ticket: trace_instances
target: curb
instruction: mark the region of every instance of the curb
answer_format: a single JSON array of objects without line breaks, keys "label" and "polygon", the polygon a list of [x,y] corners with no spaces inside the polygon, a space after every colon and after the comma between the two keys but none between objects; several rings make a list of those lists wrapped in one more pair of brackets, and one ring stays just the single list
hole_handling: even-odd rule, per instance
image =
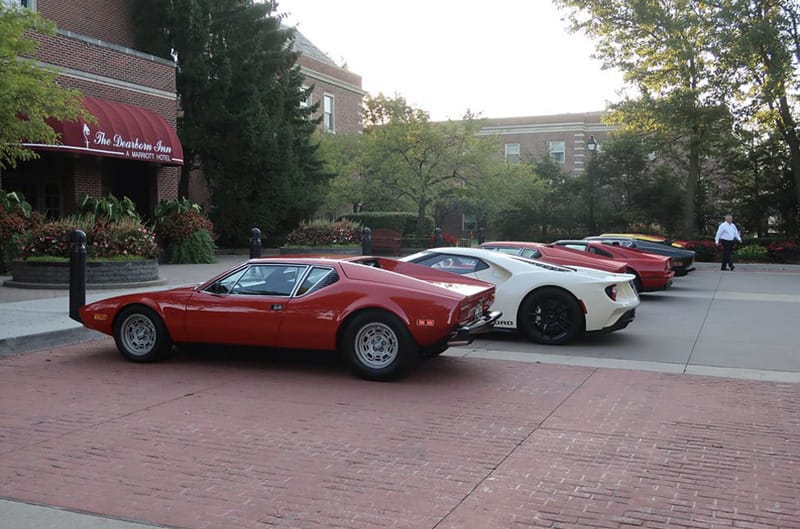
[{"label": "curb", "polygon": [[[166,279],[159,278],[159,279],[148,281],[121,283],[87,283],[86,290],[104,290],[119,289],[142,288],[157,286],[163,285],[167,283]],[[7,280],[3,282],[3,286],[11,288],[42,290],[69,290],[70,286],[68,283],[38,283],[22,282],[11,280]]]},{"label": "curb", "polygon": [[101,339],[109,338],[105,335],[83,327],[75,327],[77,328],[59,330],[3,339],[0,339],[0,357],[14,355],[31,352],[43,349],[53,348]]}]

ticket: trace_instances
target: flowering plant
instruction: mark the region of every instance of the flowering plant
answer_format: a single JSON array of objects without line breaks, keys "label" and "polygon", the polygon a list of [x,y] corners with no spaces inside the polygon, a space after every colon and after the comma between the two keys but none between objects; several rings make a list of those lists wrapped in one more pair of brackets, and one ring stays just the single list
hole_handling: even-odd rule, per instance
[{"label": "flowering plant", "polygon": [[795,262],[800,260],[800,245],[793,241],[776,241],[768,245],[767,250],[768,255],[771,260],[779,262]]},{"label": "flowering plant", "polygon": [[37,256],[68,257],[70,250],[70,238],[73,231],[79,229],[85,232],[87,237],[87,258],[92,259],[100,259],[121,256],[151,258],[157,256],[158,250],[153,231],[134,218],[124,218],[114,223],[89,215],[64,218],[44,223],[40,226],[27,232],[22,238],[21,253],[24,258]]},{"label": "flowering plant", "polygon": [[361,243],[361,226],[357,223],[347,220],[342,220],[334,222],[323,220],[316,220],[308,222],[304,222],[287,235],[287,244],[301,246],[328,246],[357,245]]}]

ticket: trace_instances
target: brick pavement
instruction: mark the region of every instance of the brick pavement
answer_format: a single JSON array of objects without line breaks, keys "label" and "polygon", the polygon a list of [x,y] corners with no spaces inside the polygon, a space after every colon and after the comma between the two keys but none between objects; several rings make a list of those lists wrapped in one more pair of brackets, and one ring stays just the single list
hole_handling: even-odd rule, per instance
[{"label": "brick pavement", "polygon": [[418,372],[398,383],[368,383],[355,378],[322,353],[297,355],[223,350],[180,355],[157,365],[139,365],[122,362],[110,339],[0,359],[0,497],[180,528],[440,528],[723,528],[800,528],[800,385],[463,358],[441,358],[426,362]]}]

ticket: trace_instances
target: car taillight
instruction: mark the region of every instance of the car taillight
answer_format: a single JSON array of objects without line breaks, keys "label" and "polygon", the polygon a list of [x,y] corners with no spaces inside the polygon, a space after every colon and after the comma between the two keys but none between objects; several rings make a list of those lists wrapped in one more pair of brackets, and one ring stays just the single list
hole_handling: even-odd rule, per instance
[{"label": "car taillight", "polygon": [[495,296],[491,295],[484,298],[483,303],[483,309],[484,313],[488,313],[490,309],[494,302],[494,297]]},{"label": "car taillight", "polygon": [[616,284],[605,287],[605,291],[607,295],[611,300],[616,301],[617,297],[617,288]]}]

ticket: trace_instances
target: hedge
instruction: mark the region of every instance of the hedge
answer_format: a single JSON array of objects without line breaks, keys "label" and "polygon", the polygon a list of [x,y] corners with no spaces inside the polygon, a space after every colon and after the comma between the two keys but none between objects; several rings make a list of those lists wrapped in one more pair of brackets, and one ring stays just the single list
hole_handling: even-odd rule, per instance
[{"label": "hedge", "polygon": [[[390,229],[398,232],[403,236],[413,236],[416,232],[416,226],[418,214],[410,212],[360,212],[343,215],[341,218],[347,219],[373,229]],[[425,220],[425,235],[433,232],[435,222],[433,217],[428,216]]]}]

